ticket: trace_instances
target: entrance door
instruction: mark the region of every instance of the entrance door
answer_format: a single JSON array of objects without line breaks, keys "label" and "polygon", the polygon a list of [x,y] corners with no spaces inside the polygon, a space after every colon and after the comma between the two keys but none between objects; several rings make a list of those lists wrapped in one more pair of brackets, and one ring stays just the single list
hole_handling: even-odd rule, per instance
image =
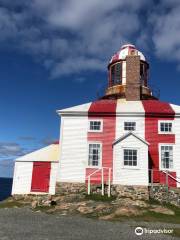
[{"label": "entrance door", "polygon": [[49,162],[34,162],[33,165],[32,181],[31,184],[31,192],[49,192],[49,185],[50,177],[51,163]]}]

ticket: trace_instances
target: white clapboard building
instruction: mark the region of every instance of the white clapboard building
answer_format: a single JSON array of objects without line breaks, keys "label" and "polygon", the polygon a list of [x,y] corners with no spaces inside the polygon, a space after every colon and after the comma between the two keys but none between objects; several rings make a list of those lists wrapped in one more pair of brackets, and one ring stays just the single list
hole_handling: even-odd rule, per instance
[{"label": "white clapboard building", "polygon": [[[148,84],[148,77],[149,65],[143,54],[133,45],[129,44],[122,46],[120,50],[112,57],[108,65],[108,84],[104,96],[96,101],[60,110],[56,111],[61,118],[60,137],[60,145],[49,145],[46,150],[51,152],[56,151],[54,158],[50,158],[43,149],[17,159],[15,165],[13,188],[12,194],[40,192],[48,192],[52,194],[55,192],[55,182],[59,183],[60,188],[64,183],[77,184],[92,184],[107,183],[123,185],[140,186],[147,186],[151,183],[164,184],[168,182],[169,187],[180,187],[180,106],[160,101]],[[46,173],[50,183],[44,187],[43,183]]]}]

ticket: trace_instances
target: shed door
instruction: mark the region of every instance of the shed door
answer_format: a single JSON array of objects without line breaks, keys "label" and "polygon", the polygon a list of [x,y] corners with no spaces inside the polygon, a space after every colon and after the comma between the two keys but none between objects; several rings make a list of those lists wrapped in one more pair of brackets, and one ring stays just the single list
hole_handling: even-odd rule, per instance
[{"label": "shed door", "polygon": [[31,190],[33,192],[49,192],[49,185],[50,177],[51,163],[49,162],[34,162],[33,165],[33,171],[32,175]]}]

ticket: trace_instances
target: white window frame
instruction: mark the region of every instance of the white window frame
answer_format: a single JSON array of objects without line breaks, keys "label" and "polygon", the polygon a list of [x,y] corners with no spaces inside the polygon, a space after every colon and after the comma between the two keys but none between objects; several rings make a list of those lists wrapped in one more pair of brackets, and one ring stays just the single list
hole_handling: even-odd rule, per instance
[{"label": "white window frame", "polygon": [[[102,142],[96,141],[89,141],[87,145],[87,164],[87,168],[101,168],[102,166]],[[88,164],[89,162],[89,145],[91,144],[99,144],[100,146],[100,154],[99,165],[95,166],[91,165]]]},{"label": "white window frame", "polygon": [[[161,134],[174,134],[174,130],[173,121],[171,120],[159,120],[158,123],[158,133]],[[161,131],[161,123],[171,123],[172,125],[172,131],[170,132]]]},{"label": "white window frame", "polygon": [[[88,132],[102,132],[103,130],[103,120],[101,119],[89,119],[88,124]],[[90,122],[94,122],[92,121],[101,122],[100,129],[101,130],[91,130],[90,127]]]},{"label": "white window frame", "polygon": [[[137,122],[135,121],[124,121],[124,126],[123,124],[124,128],[124,131],[127,131],[125,132],[130,131],[136,131],[137,127]],[[125,123],[135,123],[135,129],[133,130],[126,130],[125,127]]]},{"label": "white window frame", "polygon": [[[174,161],[174,156],[175,148],[175,144],[168,143],[170,144],[166,143],[160,143],[159,146],[159,168],[160,170],[169,171],[174,171],[175,168],[174,167],[175,162]],[[163,146],[172,146],[173,148],[173,167],[171,168],[162,168],[161,159],[161,147]]]},{"label": "white window frame", "polygon": [[[123,146],[122,149],[122,168],[125,169],[137,169],[135,170],[140,169],[140,148],[136,147],[129,147]],[[124,151],[125,149],[130,150],[137,150],[137,165],[135,166],[124,165]]]}]

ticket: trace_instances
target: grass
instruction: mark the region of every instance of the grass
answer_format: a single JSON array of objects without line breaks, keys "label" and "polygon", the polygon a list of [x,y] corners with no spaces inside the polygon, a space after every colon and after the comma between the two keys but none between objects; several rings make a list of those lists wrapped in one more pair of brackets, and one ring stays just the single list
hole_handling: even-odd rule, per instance
[{"label": "grass", "polygon": [[7,208],[22,207],[26,205],[17,201],[7,202],[8,201],[4,201],[0,203],[0,208]]},{"label": "grass", "polygon": [[133,218],[138,221],[155,222],[160,222],[171,223],[180,224],[180,217],[178,213],[178,216],[175,212],[175,215],[168,215],[160,213],[153,212],[149,211],[148,211],[141,216],[137,216]]},{"label": "grass", "polygon": [[34,208],[33,211],[39,211],[46,212],[48,210],[55,208],[55,206],[38,206]]},{"label": "grass", "polygon": [[180,237],[180,228],[175,228],[174,227],[173,232],[171,235],[174,237]]},{"label": "grass", "polygon": [[110,202],[116,199],[117,198],[113,196],[109,197],[106,195],[103,196],[99,194],[95,194],[87,195],[86,193],[85,198],[85,199],[90,200],[98,201],[105,202]]}]

